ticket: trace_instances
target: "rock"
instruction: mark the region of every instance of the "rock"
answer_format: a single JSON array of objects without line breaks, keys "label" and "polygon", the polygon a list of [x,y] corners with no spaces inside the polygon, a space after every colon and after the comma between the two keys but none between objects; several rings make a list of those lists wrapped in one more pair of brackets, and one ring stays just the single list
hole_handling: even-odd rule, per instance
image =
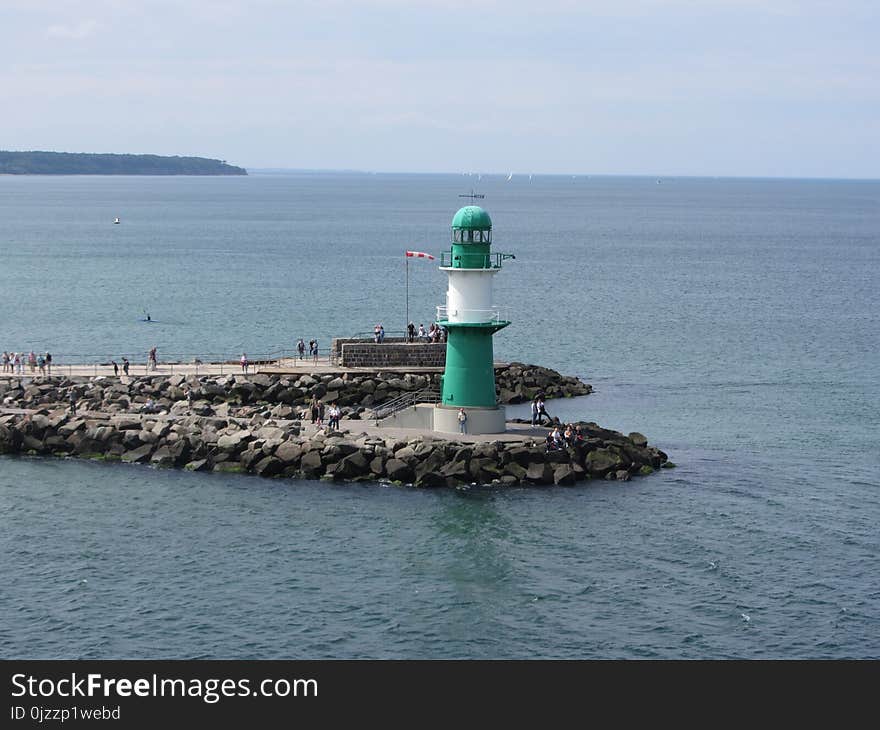
[{"label": "rock", "polygon": [[242,430],[232,433],[228,433],[220,436],[217,440],[217,447],[222,450],[231,453],[236,453],[242,449],[245,442],[249,439],[251,435],[250,431]]},{"label": "rock", "polygon": [[277,447],[275,451],[275,456],[282,461],[285,465],[289,465],[298,463],[302,454],[302,446],[294,441],[287,440]]},{"label": "rock", "polygon": [[551,465],[543,462],[539,463],[532,463],[527,467],[525,478],[528,482],[539,484],[551,483],[553,480],[553,471]]},{"label": "rock", "polygon": [[308,475],[315,475],[323,472],[323,465],[320,452],[316,450],[311,450],[304,454],[300,462],[300,467],[302,471]]},{"label": "rock", "polygon": [[380,456],[375,456],[370,462],[369,466],[371,474],[378,477],[382,476],[385,472],[385,459]]},{"label": "rock", "polygon": [[358,451],[342,458],[333,474],[338,478],[350,479],[354,477],[363,476],[370,474],[369,462],[362,452]]},{"label": "rock", "polygon": [[200,459],[189,462],[183,467],[187,470],[196,472],[201,471],[205,471],[209,469],[209,462],[205,459]]},{"label": "rock", "polygon": [[619,481],[629,481],[631,478],[630,472],[627,470],[619,470],[614,473],[614,477]]},{"label": "rock", "polygon": [[[163,468],[169,468],[175,466],[175,458],[167,446],[161,446],[155,451],[149,461],[155,466]],[[123,460],[126,455],[123,453]]]},{"label": "rock", "polygon": [[570,485],[575,483],[575,474],[570,464],[558,464],[553,470],[553,482],[557,485]]},{"label": "rock", "polygon": [[645,448],[648,442],[646,437],[642,434],[638,432],[631,432],[628,436],[629,439],[635,446]]},{"label": "rock", "polygon": [[527,473],[527,469],[522,466],[517,462],[511,461],[504,466],[504,473],[509,476],[512,476],[518,482],[524,482]]},{"label": "rock", "polygon": [[414,476],[413,470],[406,462],[396,458],[386,461],[385,470],[388,478],[394,481],[411,482]]},{"label": "rock", "polygon": [[260,476],[267,477],[271,477],[279,475],[283,470],[285,465],[281,460],[273,456],[269,456],[264,458],[255,465],[254,472]]},{"label": "rock", "polygon": [[441,476],[446,479],[452,478],[459,482],[470,482],[470,474],[468,461],[458,459],[443,466],[440,471]]},{"label": "rock", "polygon": [[641,475],[649,475],[654,472],[654,468],[650,465],[646,464],[641,466],[638,472]]},{"label": "rock", "polygon": [[153,443],[149,443],[124,453],[121,458],[122,461],[130,463],[137,463],[144,462],[148,460],[153,450]]},{"label": "rock", "polygon": [[603,476],[612,470],[615,470],[622,465],[622,460],[619,455],[609,451],[608,449],[598,449],[589,453],[586,458],[585,463],[585,467],[591,475],[599,476]]}]

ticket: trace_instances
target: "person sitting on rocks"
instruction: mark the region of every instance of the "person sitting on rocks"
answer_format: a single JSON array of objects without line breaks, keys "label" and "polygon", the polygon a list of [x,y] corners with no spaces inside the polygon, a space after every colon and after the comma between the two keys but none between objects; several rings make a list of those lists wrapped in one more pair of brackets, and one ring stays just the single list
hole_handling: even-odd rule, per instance
[{"label": "person sitting on rocks", "polygon": [[571,424],[567,424],[564,431],[563,436],[565,442],[570,446],[574,446],[574,431]]},{"label": "person sitting on rocks", "polygon": [[561,433],[557,425],[550,434],[554,442],[557,449],[561,449],[565,447],[565,442]]},{"label": "person sitting on rocks", "polygon": [[157,410],[155,402],[152,399],[148,399],[146,403],[142,407],[142,413],[154,414]]}]

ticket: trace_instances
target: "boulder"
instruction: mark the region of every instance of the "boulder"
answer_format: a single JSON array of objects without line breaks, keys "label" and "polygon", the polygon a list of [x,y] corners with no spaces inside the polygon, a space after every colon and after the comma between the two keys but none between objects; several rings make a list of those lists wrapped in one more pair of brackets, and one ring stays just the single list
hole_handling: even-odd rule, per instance
[{"label": "boulder", "polygon": [[553,482],[553,470],[550,464],[542,462],[538,463],[532,463],[528,466],[525,477],[526,481],[538,484],[547,484]]},{"label": "boulder", "polygon": [[370,473],[369,462],[364,454],[359,450],[341,459],[334,473],[337,478],[350,479],[356,477],[368,475]]},{"label": "boulder", "polygon": [[612,470],[616,470],[623,465],[623,461],[619,455],[610,451],[606,448],[592,451],[587,455],[585,462],[585,467],[590,474],[596,476],[603,476]]},{"label": "boulder", "polygon": [[528,470],[517,462],[511,461],[504,466],[504,474],[514,477],[517,482],[525,481],[525,478]]},{"label": "boulder", "polygon": [[148,460],[153,450],[153,443],[148,443],[126,452],[122,455],[121,460],[130,463],[140,463]]},{"label": "boulder", "polygon": [[300,469],[307,475],[313,476],[323,471],[323,464],[320,451],[316,450],[311,450],[304,454],[300,462]]},{"label": "boulder", "polygon": [[558,464],[553,470],[553,482],[557,485],[571,485],[575,483],[575,474],[570,464]]},{"label": "boulder", "polygon": [[302,454],[302,446],[294,441],[288,440],[280,444],[275,451],[275,456],[282,461],[285,465],[289,465],[298,463]]},{"label": "boulder", "polygon": [[[175,458],[170,449],[166,446],[160,446],[152,455],[150,459],[150,463],[161,468],[169,468],[175,466]],[[125,455],[123,454],[123,459]]]},{"label": "boulder", "polygon": [[414,473],[408,462],[395,458],[387,461],[385,468],[388,478],[394,481],[407,482],[413,481]]},{"label": "boulder", "polygon": [[268,456],[257,462],[253,469],[256,474],[265,477],[272,477],[281,474],[285,466],[281,460],[273,456]]}]

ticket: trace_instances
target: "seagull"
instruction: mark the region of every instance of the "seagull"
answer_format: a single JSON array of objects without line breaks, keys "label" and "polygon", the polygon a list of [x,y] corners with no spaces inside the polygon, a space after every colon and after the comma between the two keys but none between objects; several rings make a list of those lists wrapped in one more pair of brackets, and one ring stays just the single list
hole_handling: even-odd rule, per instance
[{"label": "seagull", "polygon": [[745,622],[750,622],[750,616],[744,613],[741,613],[741,616]]}]

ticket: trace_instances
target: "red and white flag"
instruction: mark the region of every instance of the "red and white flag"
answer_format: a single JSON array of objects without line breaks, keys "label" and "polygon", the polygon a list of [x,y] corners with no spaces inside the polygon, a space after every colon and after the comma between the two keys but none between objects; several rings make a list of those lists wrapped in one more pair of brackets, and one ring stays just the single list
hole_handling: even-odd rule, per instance
[{"label": "red and white flag", "polygon": [[406,257],[426,258],[430,260],[434,260],[435,258],[434,256],[424,252],[412,251],[407,250],[405,253]]}]

